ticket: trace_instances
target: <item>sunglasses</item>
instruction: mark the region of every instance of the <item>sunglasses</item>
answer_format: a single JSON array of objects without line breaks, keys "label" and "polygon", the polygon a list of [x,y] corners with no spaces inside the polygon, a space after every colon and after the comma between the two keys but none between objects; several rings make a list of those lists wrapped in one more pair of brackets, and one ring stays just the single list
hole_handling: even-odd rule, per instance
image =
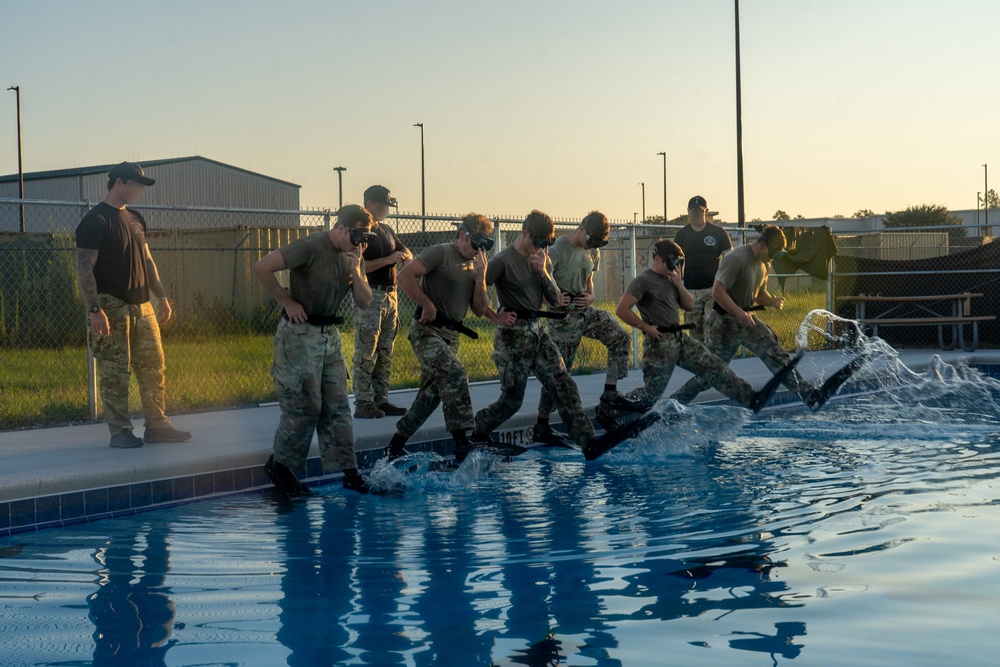
[{"label": "sunglasses", "polygon": [[481,233],[471,233],[466,227],[462,226],[461,229],[470,240],[470,243],[476,251],[480,251],[489,252],[494,247],[495,241],[492,237]]},{"label": "sunglasses", "polygon": [[539,249],[544,249],[552,245],[555,241],[554,237],[543,237],[531,235],[531,240],[534,246]]},{"label": "sunglasses", "polygon": [[586,243],[588,248],[593,249],[597,249],[601,248],[605,246],[609,243],[609,239],[601,239],[593,237],[587,233],[586,239]]},{"label": "sunglasses", "polygon": [[378,237],[376,234],[365,229],[360,228],[356,228],[349,231],[350,243],[354,246],[358,246],[363,244],[367,245],[371,241]]}]

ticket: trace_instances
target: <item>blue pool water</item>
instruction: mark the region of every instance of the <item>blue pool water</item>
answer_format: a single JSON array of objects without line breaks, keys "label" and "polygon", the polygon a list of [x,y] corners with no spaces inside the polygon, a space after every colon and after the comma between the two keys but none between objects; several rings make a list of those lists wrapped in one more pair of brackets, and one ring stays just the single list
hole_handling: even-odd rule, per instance
[{"label": "blue pool water", "polygon": [[754,419],[738,408],[661,406],[670,423],[588,465],[572,450],[539,450],[508,462],[477,456],[456,474],[380,470],[379,480],[406,484],[405,491],[389,497],[360,497],[331,486],[326,495],[283,507],[262,496],[241,496],[0,540],[0,665],[19,665],[667,665],[995,665],[1000,637],[1000,382],[968,368],[937,364],[921,375],[888,363],[877,371],[896,380],[888,390],[852,396],[814,415],[792,405]]}]

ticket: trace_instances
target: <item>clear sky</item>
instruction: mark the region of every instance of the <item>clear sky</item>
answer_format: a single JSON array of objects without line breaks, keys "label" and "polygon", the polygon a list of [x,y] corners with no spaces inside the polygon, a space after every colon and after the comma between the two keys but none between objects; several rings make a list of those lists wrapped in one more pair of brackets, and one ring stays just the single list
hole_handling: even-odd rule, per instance
[{"label": "clear sky", "polygon": [[[535,207],[560,217],[580,216],[597,207],[613,218],[629,218],[641,209],[640,182],[645,182],[647,215],[663,212],[663,170],[658,151],[667,151],[668,214],[680,215],[692,194],[702,194],[725,221],[737,218],[733,1],[729,0],[571,1],[523,0],[338,1],[179,0],[146,2],[4,0],[1,5],[0,84],[21,86],[25,171],[197,154],[300,184],[303,207],[336,207],[336,165],[344,165],[345,202],[357,202],[365,186],[378,182],[390,187],[404,211],[420,211],[420,133],[414,122],[425,123],[428,213],[522,214]],[[971,209],[983,184],[983,163],[990,163],[1000,187],[1000,3],[995,0],[745,0],[741,3],[746,217],[767,219],[777,209],[814,218],[867,208],[880,212],[926,202]],[[7,91],[0,102],[0,173],[16,172],[15,95]]]}]

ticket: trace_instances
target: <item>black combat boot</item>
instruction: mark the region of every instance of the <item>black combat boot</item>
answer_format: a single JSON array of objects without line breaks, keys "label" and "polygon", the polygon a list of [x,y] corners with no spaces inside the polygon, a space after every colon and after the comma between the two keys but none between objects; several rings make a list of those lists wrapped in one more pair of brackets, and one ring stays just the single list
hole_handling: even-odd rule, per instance
[{"label": "black combat boot", "polygon": [[410,452],[405,449],[406,438],[396,431],[392,437],[388,445],[384,450],[384,454],[388,459],[390,461],[400,458],[409,454]]},{"label": "black combat boot", "polygon": [[372,489],[367,479],[359,472],[357,468],[345,468],[343,471],[343,488],[355,491],[361,494],[366,494],[371,493]]}]

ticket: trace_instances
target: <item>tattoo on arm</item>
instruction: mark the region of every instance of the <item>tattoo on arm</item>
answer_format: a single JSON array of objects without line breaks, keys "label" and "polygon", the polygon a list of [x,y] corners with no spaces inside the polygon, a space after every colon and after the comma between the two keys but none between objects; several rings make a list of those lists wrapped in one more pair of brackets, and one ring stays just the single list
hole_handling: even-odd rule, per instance
[{"label": "tattoo on arm", "polygon": [[149,250],[148,246],[145,247],[145,262],[147,270],[147,278],[150,291],[159,300],[165,299],[166,295],[161,283],[157,268]]},{"label": "tattoo on arm", "polygon": [[77,257],[78,283],[83,297],[88,308],[100,305],[94,271],[94,267],[98,258],[99,251],[93,249],[77,248]]}]

